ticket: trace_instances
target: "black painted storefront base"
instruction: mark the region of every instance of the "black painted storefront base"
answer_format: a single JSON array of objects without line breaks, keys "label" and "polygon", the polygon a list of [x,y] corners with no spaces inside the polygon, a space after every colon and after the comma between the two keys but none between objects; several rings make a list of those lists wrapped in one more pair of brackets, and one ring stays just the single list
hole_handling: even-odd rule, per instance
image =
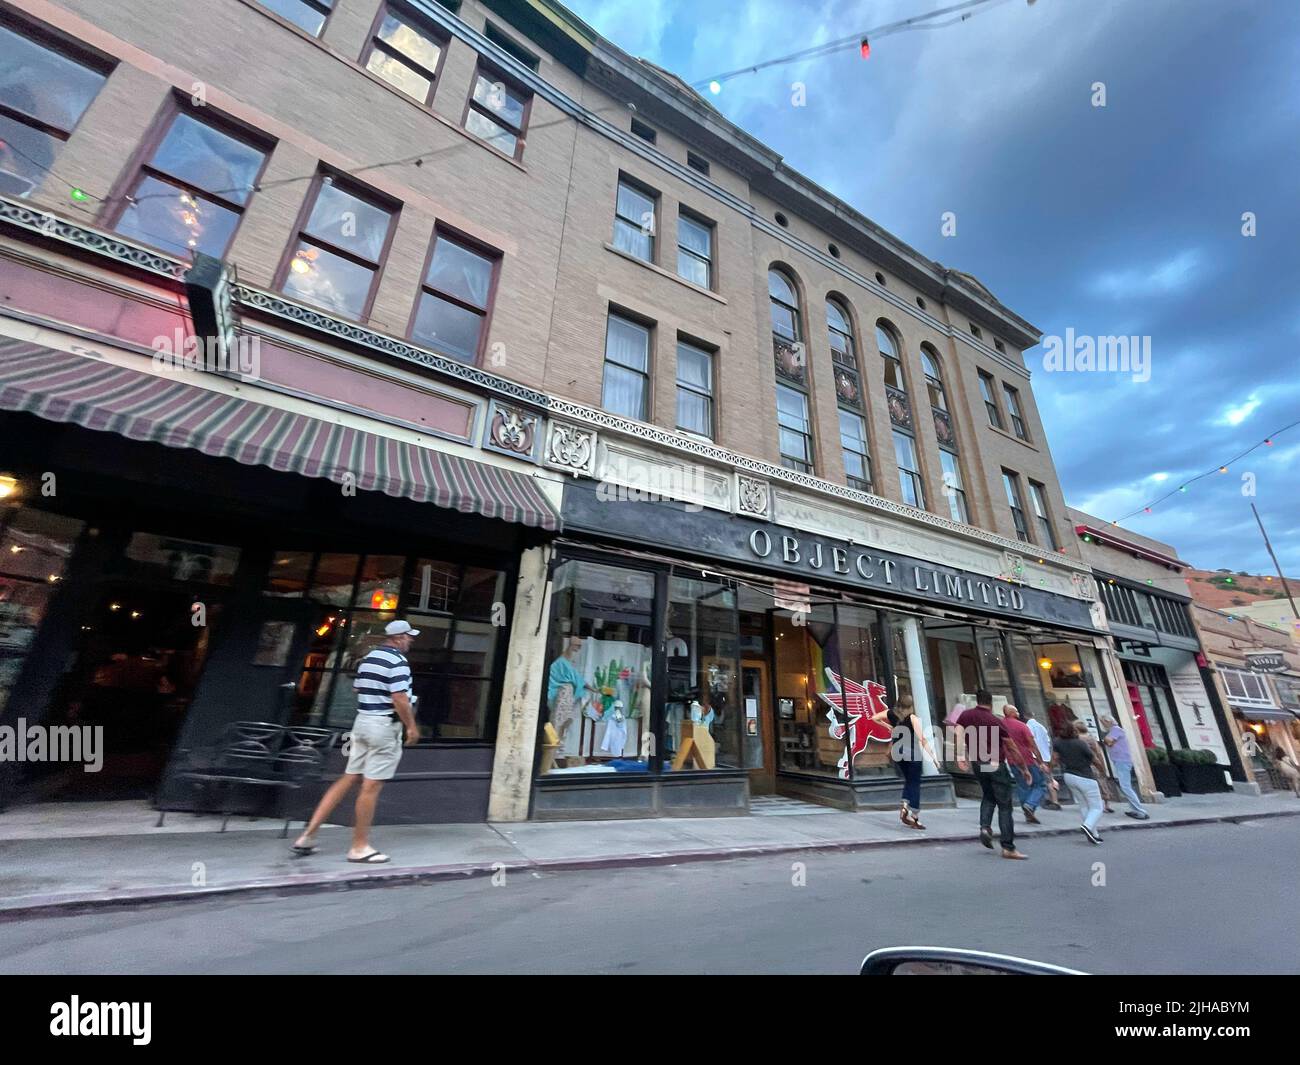
[{"label": "black painted storefront base", "polygon": [[[378,825],[399,825],[485,822],[487,815],[493,760],[493,746],[456,745],[406,748],[394,778],[386,783],[381,793],[374,823]],[[236,787],[228,794],[212,790],[205,793],[172,778],[166,781],[160,791],[156,808],[170,812],[223,812],[227,809],[236,816],[290,817],[294,821],[306,822],[322,794],[343,772],[346,762],[339,751],[332,752],[321,781],[283,797],[264,788]],[[353,822],[353,805],[359,788],[355,787],[329,818],[329,823],[350,826]]]},{"label": "black painted storefront base", "polygon": [[535,782],[532,818],[540,821],[612,819],[654,817],[711,817],[744,815],[749,812],[749,782],[747,773],[739,771],[734,773],[682,774],[653,777],[643,774],[626,774],[612,780],[604,773],[583,780],[572,774],[559,778],[541,778]]},{"label": "black painted storefront base", "polygon": [[[844,810],[895,810],[901,801],[902,785],[901,778],[891,775],[864,777],[851,782],[809,774],[795,776],[783,774],[777,778],[777,794]],[[948,775],[923,776],[921,784],[921,807],[950,807],[956,805],[952,779]]]}]

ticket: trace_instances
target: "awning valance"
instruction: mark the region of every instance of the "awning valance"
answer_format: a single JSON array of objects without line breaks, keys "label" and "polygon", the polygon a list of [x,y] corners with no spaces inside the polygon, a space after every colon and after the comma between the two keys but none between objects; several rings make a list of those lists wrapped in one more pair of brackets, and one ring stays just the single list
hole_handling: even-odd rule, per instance
[{"label": "awning valance", "polygon": [[1247,720],[1254,721],[1284,721],[1288,722],[1296,720],[1297,715],[1288,710],[1244,707],[1233,704],[1234,711]]},{"label": "awning valance", "polygon": [[0,338],[0,408],[161,444],[344,484],[349,476],[356,488],[553,531],[559,529],[559,513],[533,479],[523,474],[190,383],[180,374],[161,376],[11,338]]}]

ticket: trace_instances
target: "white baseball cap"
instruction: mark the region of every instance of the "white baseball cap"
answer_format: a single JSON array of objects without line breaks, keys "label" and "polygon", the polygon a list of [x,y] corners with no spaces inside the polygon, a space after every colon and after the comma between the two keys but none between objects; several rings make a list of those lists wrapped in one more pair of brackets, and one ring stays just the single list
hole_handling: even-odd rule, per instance
[{"label": "white baseball cap", "polygon": [[396,620],[389,623],[385,626],[385,634],[389,636],[407,635],[415,637],[420,634],[418,630],[412,628],[409,623],[404,620]]}]

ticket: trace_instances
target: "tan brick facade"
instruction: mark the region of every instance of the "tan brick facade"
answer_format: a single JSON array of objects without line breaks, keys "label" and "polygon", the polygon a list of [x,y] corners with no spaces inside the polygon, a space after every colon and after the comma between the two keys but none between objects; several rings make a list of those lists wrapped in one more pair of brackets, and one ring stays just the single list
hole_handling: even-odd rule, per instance
[{"label": "tan brick facade", "polygon": [[[716,442],[740,454],[779,463],[766,275],[771,264],[783,264],[798,283],[808,355],[817,477],[845,484],[824,304],[832,293],[849,309],[866,398],[866,417],[877,494],[901,499],[874,326],[883,318],[899,335],[928,509],[947,518],[938,447],[919,356],[923,342],[937,353],[956,434],[971,523],[1014,540],[1016,534],[1002,484],[1002,468],[1017,472],[1033,537],[1038,538],[1027,481],[1043,484],[1060,550],[1079,558],[1021,352],[1037,334],[964,275],[945,270],[843,210],[835,233],[812,220],[831,200],[698,101],[682,103],[685,89],[656,69],[627,59],[639,79],[624,96],[575,69],[574,52],[620,54],[573,19],[550,36],[528,32],[544,16],[554,25],[555,6],[542,2],[514,5],[516,27],[500,14],[510,5],[463,0],[457,21],[430,0],[416,4],[449,37],[430,107],[417,103],[360,64],[381,0],[336,0],[319,41],[270,13],[255,0],[212,0],[189,6],[165,0],[10,0],[12,9],[111,58],[116,66],[31,201],[86,223],[111,228],[119,202],[171,92],[196,100],[276,142],[258,190],[251,196],[228,254],[244,284],[272,288],[315,172],[322,165],[346,172],[402,205],[367,325],[381,332],[407,337],[435,223],[496,250],[502,259],[486,345],[492,373],[599,408],[606,327],[611,306],[653,323],[648,421],[675,430],[676,342],[682,336],[714,349]],[[534,92],[521,158],[510,160],[461,128],[487,21],[540,55],[539,77],[561,97]],[[643,263],[613,248],[614,204],[620,174],[658,193],[654,264]],[[682,209],[714,223],[713,291],[702,290],[677,276],[677,226]],[[996,381],[1018,389],[1030,442],[989,426],[976,375],[982,368]],[[657,131],[656,148],[623,142],[634,113]],[[708,180],[685,168],[688,150],[710,161]],[[69,206],[68,185],[86,189],[90,202]],[[422,153],[422,162],[364,169]],[[569,58],[559,59],[549,46],[566,39]],[[985,339],[971,336],[975,317]]]}]

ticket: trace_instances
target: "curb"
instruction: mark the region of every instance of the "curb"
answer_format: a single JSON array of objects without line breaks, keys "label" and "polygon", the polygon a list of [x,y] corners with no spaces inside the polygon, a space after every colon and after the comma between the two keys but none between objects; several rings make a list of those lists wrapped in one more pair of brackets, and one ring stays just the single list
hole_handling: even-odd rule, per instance
[{"label": "curb", "polygon": [[[70,916],[137,907],[144,904],[176,904],[234,897],[261,898],[469,879],[493,875],[503,863],[420,866],[376,872],[346,871],[310,874],[289,878],[257,878],[204,888],[133,888],[112,893],[98,892],[32,896],[20,905],[6,906],[0,900],[0,924],[35,917]],[[797,853],[846,853],[897,847],[913,847],[972,841],[970,833],[941,835],[909,836],[896,839],[807,842],[797,843],[555,859],[526,859],[502,865],[506,873],[550,873],[658,866],[733,860]],[[1189,817],[1153,822],[1128,821],[1109,825],[1107,833],[1262,820],[1300,816],[1300,810]],[[1079,826],[1064,828],[1028,828],[1019,833],[1026,838],[1074,835]]]}]

